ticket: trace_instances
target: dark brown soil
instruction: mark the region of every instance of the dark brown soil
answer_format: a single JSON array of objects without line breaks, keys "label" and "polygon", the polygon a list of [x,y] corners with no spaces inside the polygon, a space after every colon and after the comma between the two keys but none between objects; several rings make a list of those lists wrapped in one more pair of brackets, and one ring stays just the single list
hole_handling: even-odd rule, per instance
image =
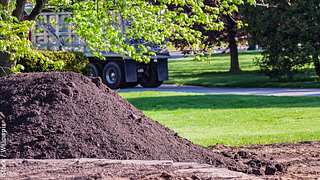
[{"label": "dark brown soil", "polygon": [[[62,159],[73,158],[94,158],[154,160],[192,161],[206,163],[248,173],[261,174],[268,173],[267,166],[280,166],[268,160],[258,165],[253,163],[244,163],[238,159],[224,156],[195,145],[187,140],[180,137],[174,132],[164,127],[158,123],[148,118],[140,111],[102,84],[100,79],[90,79],[79,74],[71,73],[35,73],[14,75],[0,78],[0,111],[6,116],[7,144],[6,158]],[[282,170],[277,167],[276,173]]]},{"label": "dark brown soil", "polygon": [[[258,145],[254,145],[243,147],[228,147],[221,145],[219,145],[212,147],[213,152],[218,153],[224,154],[225,156],[238,158],[241,162],[248,163],[253,159],[257,159],[261,162],[265,162],[272,161],[279,164],[283,164],[286,169],[285,173],[279,175],[263,176],[267,179],[316,179],[320,178],[320,142],[300,142],[302,143],[288,144],[284,143],[284,144]],[[268,169],[271,171],[275,168],[271,165]]]}]

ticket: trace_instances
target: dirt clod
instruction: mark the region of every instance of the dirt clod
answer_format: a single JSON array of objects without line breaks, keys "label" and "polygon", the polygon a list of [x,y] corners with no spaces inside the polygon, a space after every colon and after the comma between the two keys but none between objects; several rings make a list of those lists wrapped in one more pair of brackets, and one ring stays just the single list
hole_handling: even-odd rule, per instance
[{"label": "dirt clod", "polygon": [[246,159],[250,157],[250,153],[246,151],[242,150],[241,149],[238,153],[238,155],[242,158]]},{"label": "dirt clod", "polygon": [[160,177],[166,179],[172,178],[173,176],[171,174],[164,172],[162,173],[161,173]]}]

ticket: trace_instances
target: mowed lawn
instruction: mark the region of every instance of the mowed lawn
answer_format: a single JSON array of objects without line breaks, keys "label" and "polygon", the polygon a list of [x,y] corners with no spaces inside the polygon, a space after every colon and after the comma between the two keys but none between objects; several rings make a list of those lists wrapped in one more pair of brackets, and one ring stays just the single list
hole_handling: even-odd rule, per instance
[{"label": "mowed lawn", "polygon": [[188,139],[197,144],[208,146],[219,143],[233,146],[249,144],[261,144],[285,142],[293,142],[313,140],[320,140],[320,97],[275,97],[253,96],[210,95],[205,95],[181,93],[151,92],[136,92],[132,93],[119,93],[138,108],[144,111],[146,115],[166,126],[176,131],[180,135]]},{"label": "mowed lawn", "polygon": [[311,67],[307,67],[304,71],[306,73],[298,73],[293,80],[280,82],[277,80],[271,79],[263,73],[259,72],[259,68],[256,64],[254,59],[263,57],[258,53],[251,53],[247,54],[240,54],[239,59],[242,72],[235,74],[229,73],[230,59],[229,55],[216,55],[213,57],[203,59],[203,61],[196,61],[191,58],[184,58],[177,60],[169,60],[169,81],[165,82],[180,85],[197,85],[211,87],[286,87],[309,88],[313,87],[318,88],[320,87],[319,79],[315,75],[314,71]]}]

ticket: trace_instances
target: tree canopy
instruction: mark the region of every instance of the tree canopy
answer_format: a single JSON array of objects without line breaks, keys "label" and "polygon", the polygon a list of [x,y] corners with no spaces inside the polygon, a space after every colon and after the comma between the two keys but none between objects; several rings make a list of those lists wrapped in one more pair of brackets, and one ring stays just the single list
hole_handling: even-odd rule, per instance
[{"label": "tree canopy", "polygon": [[264,57],[258,62],[262,70],[272,77],[281,78],[291,78],[295,72],[313,62],[317,75],[320,76],[320,65],[319,61],[320,45],[320,37],[319,33],[320,28],[319,24],[320,20],[320,4],[318,0],[293,0],[270,0],[264,1],[268,5],[255,8],[248,8],[246,17],[249,24],[248,28],[251,33],[259,44],[264,50]]},{"label": "tree canopy", "polygon": [[[217,21],[224,14],[229,14],[238,10],[238,6],[244,2],[244,0],[208,0],[201,1],[197,0],[153,0],[149,1],[143,0],[118,0],[74,1],[64,0],[60,1],[54,0],[50,1],[42,0],[38,0],[32,1],[35,5],[30,15],[25,16],[22,10],[27,0],[0,0],[1,5],[0,34],[0,51],[6,51],[12,54],[21,54],[26,53],[29,49],[30,43],[26,42],[27,27],[31,27],[31,23],[21,20],[34,20],[36,17],[46,5],[72,10],[73,16],[70,20],[74,25],[76,31],[79,36],[86,41],[91,51],[98,55],[102,51],[110,51],[132,57],[137,60],[143,61],[148,59],[148,55],[154,54],[150,50],[152,46],[165,46],[173,40],[183,40],[189,44],[193,49],[198,49],[202,46],[201,39],[203,35],[201,31],[192,28],[194,24],[200,24],[207,30],[220,30],[224,28],[223,21]],[[23,41],[23,44],[15,43],[8,45],[6,41]],[[254,0],[245,0],[247,2],[254,3]],[[11,38],[13,34],[16,38],[14,40]],[[139,42],[138,45],[130,42]],[[125,27],[120,22],[124,21]]]}]

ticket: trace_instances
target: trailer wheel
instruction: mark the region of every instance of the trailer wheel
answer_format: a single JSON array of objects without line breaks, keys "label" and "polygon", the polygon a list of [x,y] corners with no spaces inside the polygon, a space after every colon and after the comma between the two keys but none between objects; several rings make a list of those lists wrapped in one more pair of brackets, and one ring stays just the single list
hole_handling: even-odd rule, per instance
[{"label": "trailer wheel", "polygon": [[89,63],[86,67],[85,71],[85,75],[89,76],[90,77],[98,77],[99,75],[99,71],[97,67],[93,63]]},{"label": "trailer wheel", "polygon": [[104,82],[108,87],[112,89],[116,89],[120,87],[122,78],[121,71],[121,70],[118,64],[114,62],[109,62],[111,63],[106,64],[103,70],[103,78]]},{"label": "trailer wheel", "polygon": [[135,87],[140,83],[136,82],[128,82],[130,83],[126,83],[122,86],[125,88],[134,88]]},{"label": "trailer wheel", "polygon": [[157,75],[154,71],[150,70],[149,75],[144,75],[141,80],[140,83],[141,86],[145,88],[154,88],[158,87],[162,85],[163,81],[158,81]]},{"label": "trailer wheel", "polygon": [[163,81],[150,81],[144,82],[146,81],[142,82],[141,81],[140,85],[145,88],[156,88],[162,85]]}]

